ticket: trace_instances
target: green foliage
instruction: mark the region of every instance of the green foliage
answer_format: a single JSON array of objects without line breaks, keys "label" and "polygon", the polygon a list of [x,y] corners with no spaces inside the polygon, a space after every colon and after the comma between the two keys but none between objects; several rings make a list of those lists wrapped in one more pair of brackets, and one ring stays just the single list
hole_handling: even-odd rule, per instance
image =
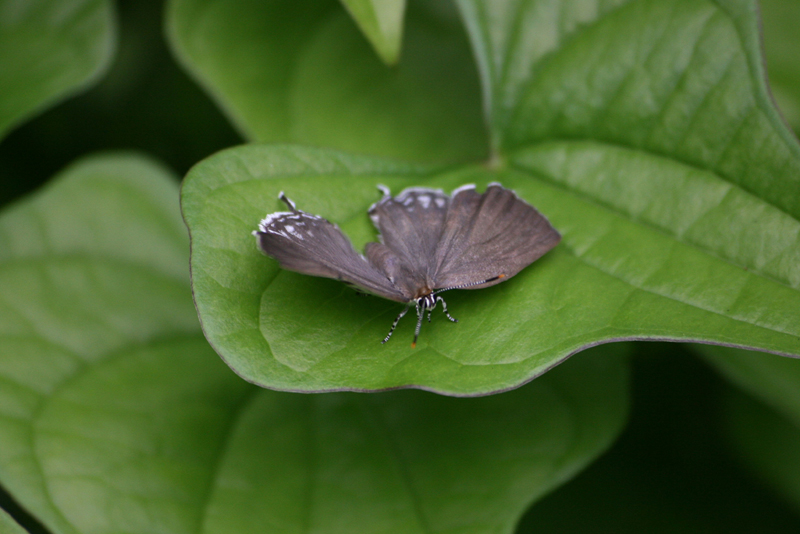
[{"label": "green foliage", "polygon": [[12,128],[41,109],[85,87],[97,79],[106,69],[114,52],[115,34],[111,5],[108,0],[79,0],[67,2],[56,0],[33,0],[26,2],[11,0],[0,0],[0,96],[0,139]]},{"label": "green foliage", "polygon": [[[613,339],[693,340],[747,347],[800,357],[800,149],[769,101],[757,49],[756,21],[745,4],[631,2],[590,10],[566,9],[571,18],[541,2],[522,2],[505,12],[495,3],[459,2],[478,58],[495,155],[491,168],[404,169],[366,159],[305,149],[246,146],[221,153],[197,165],[186,179],[182,208],[193,239],[192,267],[195,299],[208,340],[239,374],[260,385],[294,391],[373,390],[413,385],[449,394],[484,394],[522,384],[582,348]],[[348,230],[359,248],[368,240],[366,209],[377,197],[374,186],[381,181],[397,190],[408,184],[452,188],[470,181],[482,186],[494,180],[512,188],[546,214],[563,235],[562,245],[522,275],[452,308],[463,309],[460,330],[442,322],[429,329],[420,351],[401,345],[377,346],[398,307],[387,303],[358,305],[352,293],[331,282],[278,272],[277,264],[260,258],[250,234],[263,214],[277,210],[276,195],[282,189],[306,211],[324,216]],[[327,120],[332,135],[345,137],[348,129],[367,130],[347,121]],[[252,47],[243,58],[268,54],[270,47]],[[194,59],[198,72],[209,66],[208,57]],[[218,31],[205,37],[231,42]],[[234,106],[237,95],[220,94]],[[294,87],[281,91],[288,99]],[[339,70],[338,80],[351,73]]]},{"label": "green foliage", "polygon": [[[179,218],[176,187],[169,174],[149,160],[127,155],[111,155],[78,162],[38,195],[7,210],[0,220],[0,283],[5,288],[0,316],[0,384],[0,466],[4,484],[26,508],[55,532],[153,531],[190,532],[199,522],[216,532],[262,532],[265,524],[284,525],[289,531],[314,523],[344,531],[378,532],[383,524],[398,532],[509,530],[531,501],[570,477],[605,449],[620,431],[627,409],[627,374],[622,345],[602,347],[529,386],[505,395],[466,400],[451,399],[420,392],[395,392],[372,396],[346,394],[306,396],[257,389],[230,373],[201,336],[188,289],[186,235]],[[472,498],[462,499],[448,488],[472,487]],[[337,484],[348,479],[346,494]]]},{"label": "green foliage", "polygon": [[5,510],[0,509],[0,534],[26,534],[26,532],[19,524],[15,522],[13,518],[4,511]]},{"label": "green foliage", "polygon": [[[715,175],[644,154],[590,143],[552,143],[514,154],[507,168],[493,171],[472,167],[444,172],[418,170],[330,152],[288,147],[246,146],[223,152],[193,168],[183,188],[183,210],[193,241],[192,268],[195,300],[209,341],[236,371],[250,381],[276,389],[299,390],[383,389],[411,385],[458,395],[485,393],[519,385],[589,344],[621,338],[691,339],[754,346],[783,353],[800,354],[800,250],[792,245],[800,227],[793,218],[718,179]],[[304,210],[336,221],[360,246],[375,237],[364,212],[379,196],[373,185],[381,182],[393,188],[423,184],[451,189],[463,183],[485,184],[498,180],[535,202],[563,233],[563,244],[520,276],[493,288],[450,298],[450,307],[461,321],[457,326],[441,320],[427,327],[417,350],[402,341],[411,336],[412,322],[401,324],[396,338],[386,345],[379,344],[400,307],[388,301],[360,298],[337,282],[284,272],[258,252],[250,233],[264,213],[278,209],[277,193],[283,189]]]},{"label": "green foliage", "polygon": [[405,7],[405,0],[342,0],[343,5],[347,8],[354,20],[385,63],[390,64],[395,64],[399,57],[402,38],[403,18]]},{"label": "green foliage", "polygon": [[763,35],[765,53],[769,72],[770,88],[783,115],[796,132],[800,131],[800,63],[796,62],[798,48],[800,50],[800,39],[796,30],[796,23],[800,18],[800,3],[795,0],[761,0],[760,5],[763,18],[763,24],[767,30]]},{"label": "green foliage", "polygon": [[800,450],[800,366],[797,360],[757,354],[740,350],[708,346],[702,348],[705,358],[733,383],[753,397],[732,393],[726,397],[726,428],[737,451],[756,473],[779,492],[784,498],[800,510],[800,456],[796,451]]},{"label": "green foliage", "polygon": [[[222,123],[171,83],[179,74],[166,72],[155,87],[142,82],[143,65],[172,65],[129,35],[103,94],[127,95],[138,104],[88,136],[75,127],[81,106],[18,137],[20,158],[39,141],[54,152],[113,128],[120,147],[138,144],[142,131],[187,133],[187,149],[171,163],[202,153],[179,193],[174,172],[145,155],[119,152],[89,155],[71,164],[38,192],[0,211],[0,478],[1,532],[105,533],[109,532],[448,532],[469,534],[603,529],[618,531],[798,531],[800,500],[800,368],[798,360],[725,347],[738,346],[800,357],[800,147],[772,102],[761,57],[756,6],[751,0],[698,1],[470,0],[403,1],[169,0],[163,13],[167,39],[177,60],[252,144],[212,153],[204,126]],[[452,187],[501,181],[543,211],[564,236],[558,248],[512,279],[486,290],[456,293],[447,301],[459,324],[436,319],[424,329],[417,349],[409,348],[412,325],[402,323],[389,344],[379,344],[400,306],[377,298],[361,298],[338,282],[285,272],[258,252],[251,232],[266,213],[281,209],[276,194],[282,189],[304,210],[340,224],[358,248],[377,238],[365,211],[378,197],[375,185]],[[118,43],[108,2],[0,2],[0,77],[0,133],[28,128],[21,122],[94,81],[104,72]],[[766,2],[767,60],[785,116],[794,122],[797,33],[783,24],[796,5]],[[789,507],[758,487],[727,459],[726,446]],[[379,390],[412,387],[435,391],[302,394],[260,388],[248,382],[288,391]],[[628,419],[630,348],[635,354],[632,424],[604,459]],[[697,341],[707,345],[610,343],[626,339]],[[103,104],[102,96],[85,101],[91,130]],[[0,150],[0,173],[14,168],[13,156]],[[700,352],[709,369],[689,357],[689,349]],[[123,29],[132,10],[122,2]]]},{"label": "green foliage", "polygon": [[409,6],[401,61],[391,69],[379,60],[339,3],[332,0],[282,0],[266,3],[259,0],[172,0],[168,7],[168,37],[178,60],[205,87],[248,140],[271,142],[296,142],[414,161],[434,162],[477,161],[488,153],[480,103],[480,88],[464,30],[452,6],[442,0],[416,2]]}]

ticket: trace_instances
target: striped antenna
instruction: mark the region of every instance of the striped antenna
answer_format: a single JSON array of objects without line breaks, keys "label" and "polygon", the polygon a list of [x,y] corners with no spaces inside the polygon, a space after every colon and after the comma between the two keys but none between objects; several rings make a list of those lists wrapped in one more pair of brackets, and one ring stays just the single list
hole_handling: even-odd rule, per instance
[{"label": "striped antenna", "polygon": [[437,290],[431,294],[436,295],[442,292],[447,291],[454,289],[460,289],[469,287],[483,284],[491,282],[505,277],[505,274],[500,274],[500,275],[484,280],[450,287]]}]

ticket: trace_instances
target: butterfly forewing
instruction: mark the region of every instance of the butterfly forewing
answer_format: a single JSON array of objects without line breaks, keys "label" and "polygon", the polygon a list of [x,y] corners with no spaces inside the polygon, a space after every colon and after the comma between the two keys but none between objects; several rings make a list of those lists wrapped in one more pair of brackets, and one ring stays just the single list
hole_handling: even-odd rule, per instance
[{"label": "butterfly forewing", "polygon": [[387,279],[388,278],[356,252],[348,238],[343,234],[339,228],[325,219],[298,210],[293,212],[280,212],[271,214],[260,223],[258,231],[254,232],[257,238],[259,248],[266,254],[278,260],[282,268],[304,274],[341,280],[355,285],[369,292],[388,299],[406,303],[409,299]]},{"label": "butterfly forewing", "polygon": [[493,285],[513,276],[554,247],[560,240],[560,235],[538,211],[518,197],[514,192],[492,183],[483,194],[478,194],[473,188],[463,187],[455,191],[451,201],[440,242],[434,257],[434,283],[437,288],[460,286],[503,276],[487,283],[471,286],[470,290]]},{"label": "butterfly forewing", "polygon": [[426,283],[432,282],[431,260],[438,248],[442,234],[450,201],[450,197],[440,190],[424,188],[407,188],[394,198],[388,194],[370,208],[369,214],[380,234],[382,243],[387,247],[410,269],[412,276]]}]

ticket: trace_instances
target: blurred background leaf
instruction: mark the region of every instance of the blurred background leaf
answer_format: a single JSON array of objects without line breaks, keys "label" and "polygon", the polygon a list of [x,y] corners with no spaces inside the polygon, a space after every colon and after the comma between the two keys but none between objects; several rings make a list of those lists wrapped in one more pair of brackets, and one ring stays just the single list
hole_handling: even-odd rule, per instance
[{"label": "blurred background leaf", "polygon": [[217,150],[242,141],[210,100],[175,64],[168,52],[162,33],[163,2],[157,1],[119,0],[115,3],[118,21],[119,45],[105,76],[85,92],[38,116],[14,130],[0,144],[0,204],[4,204],[44,183],[59,171],[87,153],[100,150],[138,149],[164,161],[179,178],[196,162]]},{"label": "blurred background leaf", "polygon": [[800,511],[800,423],[800,360],[763,355],[741,350],[709,346],[698,348],[708,362],[733,384],[750,395],[731,393],[725,397],[725,426],[735,449],[746,465]]},{"label": "blurred background leaf", "polygon": [[361,30],[373,46],[376,52],[386,64],[392,65],[398,61],[401,49],[405,6],[405,0],[342,0],[343,5],[347,8]]},{"label": "blurred background leaf", "polygon": [[800,132],[800,64],[797,60],[800,49],[800,35],[797,31],[797,23],[800,19],[800,3],[796,0],[759,0],[762,18],[764,53],[769,75],[770,87],[779,107],[788,123],[796,132]]},{"label": "blurred background leaf", "polygon": [[171,0],[168,4],[168,37],[177,59],[213,97],[248,141],[292,142],[414,161],[447,162],[482,159],[487,153],[485,128],[481,114],[480,87],[464,30],[451,3],[440,0],[408,3],[402,61],[390,68],[380,61],[341,4],[333,0],[282,0],[265,3],[258,0]]},{"label": "blurred background leaf", "polygon": [[116,38],[111,2],[107,0],[78,0],[67,2],[56,0],[31,0],[23,2],[12,0],[0,0],[0,75],[0,139],[12,128],[33,115],[92,84],[106,71],[113,54]]},{"label": "blurred background leaf", "polygon": [[[530,534],[538,532],[693,533],[725,532],[738,533],[765,532],[787,534],[800,531],[800,516],[770,487],[740,468],[740,455],[730,442],[728,398],[738,392],[696,356],[692,347],[677,344],[638,343],[634,352],[631,378],[633,401],[630,422],[612,449],[577,477],[531,507],[519,524],[518,534]],[[761,452],[769,453],[774,446],[769,441],[776,436],[759,433],[766,421],[775,416],[773,412],[759,422],[741,420],[737,427],[753,442],[761,442]],[[794,459],[785,464],[787,476],[800,480],[797,472],[790,470],[798,459],[797,448],[783,450]],[[766,454],[761,459],[777,467],[789,457],[777,457]],[[795,361],[775,356],[757,354],[756,358]]]},{"label": "blurred background leaf", "polygon": [[7,512],[0,508],[0,534],[27,534],[25,529],[20,526]]}]

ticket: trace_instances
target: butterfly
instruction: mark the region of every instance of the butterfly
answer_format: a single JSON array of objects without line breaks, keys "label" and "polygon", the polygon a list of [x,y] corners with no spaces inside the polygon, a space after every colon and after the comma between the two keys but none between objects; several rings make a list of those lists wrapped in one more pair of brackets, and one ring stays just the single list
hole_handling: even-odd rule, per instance
[{"label": "butterfly", "polygon": [[491,183],[481,195],[472,184],[459,187],[449,195],[438,189],[411,187],[393,197],[386,186],[378,186],[384,196],[369,208],[368,213],[379,233],[380,242],[369,242],[365,248],[365,256],[356,252],[350,241],[336,225],[321,217],[301,211],[282,191],[279,197],[291,210],[267,215],[254,232],[259,250],[277,260],[282,268],[304,274],[340,280],[365,292],[405,304],[382,343],[389,340],[402,317],[414,306],[418,316],[412,347],[416,346],[425,310],[430,322],[433,309],[441,302],[444,314],[454,322],[440,293],[454,289],[477,289],[492,286],[512,277],[557,245],[561,237],[544,216],[510,190],[497,183]]}]

